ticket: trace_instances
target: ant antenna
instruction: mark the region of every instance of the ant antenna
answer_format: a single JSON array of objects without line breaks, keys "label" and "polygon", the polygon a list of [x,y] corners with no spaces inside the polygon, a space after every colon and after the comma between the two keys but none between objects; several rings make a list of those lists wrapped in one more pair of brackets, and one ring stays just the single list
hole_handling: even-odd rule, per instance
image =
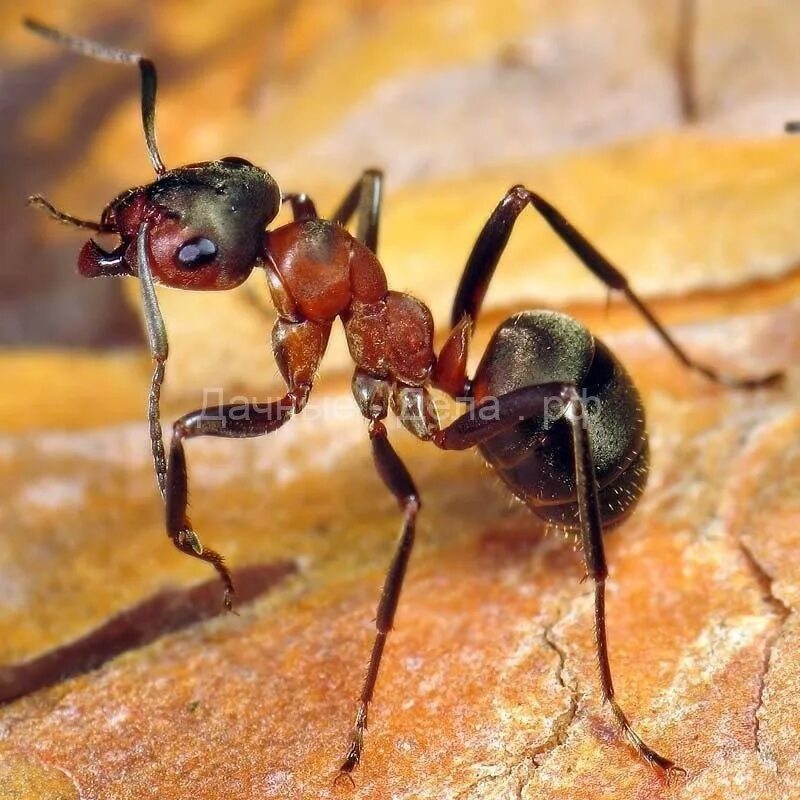
[{"label": "ant antenna", "polygon": [[93,221],[81,219],[66,213],[58,209],[48,200],[43,196],[39,194],[34,194],[29,197],[27,203],[30,206],[43,209],[49,216],[57,221],[74,227],[96,231],[97,233],[110,232],[101,224]]},{"label": "ant antenna", "polygon": [[166,168],[159,152],[156,140],[154,123],[155,117],[155,105],[157,85],[157,74],[153,62],[139,54],[107,46],[85,38],[66,34],[30,18],[24,18],[23,23],[29,30],[74,52],[102,61],[112,63],[138,65],[141,75],[141,103],[143,128],[150,159],[156,173],[160,176],[166,172]]},{"label": "ant antenna", "polygon": [[692,122],[697,120],[699,112],[696,90],[696,70],[694,49],[695,45],[697,22],[697,10],[695,0],[679,0],[676,36],[676,46],[674,55],[681,111],[684,121]]}]

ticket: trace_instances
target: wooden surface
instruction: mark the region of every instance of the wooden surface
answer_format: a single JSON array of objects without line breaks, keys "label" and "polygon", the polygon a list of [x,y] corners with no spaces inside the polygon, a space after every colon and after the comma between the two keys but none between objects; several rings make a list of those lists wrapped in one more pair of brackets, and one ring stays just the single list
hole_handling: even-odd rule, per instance
[{"label": "wooden surface", "polygon": [[[217,595],[208,568],[173,551],[165,536],[142,415],[150,368],[146,354],[51,349],[0,351],[0,696],[25,695],[0,707],[0,798],[103,799],[328,798],[789,798],[800,781],[799,676],[800,386],[800,143],[779,136],[782,117],[800,113],[800,72],[789,34],[798,8],[791,2],[704,4],[698,49],[701,120],[687,127],[678,115],[669,61],[670,3],[621,2],[612,24],[597,2],[546,3],[300,3],[289,13],[278,3],[143,4],[137,17],[112,3],[101,17],[82,2],[25,7],[52,22],[165,56],[158,130],[168,164],[235,152],[269,166],[283,186],[313,191],[327,209],[366,160],[387,166],[389,185],[380,251],[393,285],[430,301],[440,330],[460,268],[483,218],[510,183],[524,181],[556,202],[621,266],[691,353],[739,375],[786,369],[784,388],[750,393],[724,391],[684,371],[619,299],[611,302],[533,215],[522,221],[496,279],[472,357],[475,362],[493,326],[511,310],[543,305],[573,312],[617,352],[643,390],[652,442],[651,479],[637,514],[609,535],[609,643],[619,698],[642,734],[689,773],[668,785],[625,746],[598,696],[590,587],[581,583],[581,556],[510,499],[474,453],[439,453],[393,428],[392,438],[424,494],[419,540],[378,686],[357,787],[333,787],[371,641],[375,606],[400,516],[372,468],[365,427],[349,397],[349,374],[341,341],[335,341],[320,384],[303,414],[267,441],[194,441],[188,446],[193,516],[203,541],[226,554],[246,590],[238,614],[207,619]],[[49,67],[53,83],[17,126],[34,150],[62,164],[49,187],[14,183],[16,193],[45,189],[75,212],[90,214],[124,186],[149,179],[130,76],[111,70],[117,97],[79,145],[55,133],[80,127],[82,104],[101,93],[111,69],[57,56],[40,43],[9,34],[5,55],[21,71]],[[204,387],[262,396],[279,385],[266,339],[271,317],[258,282],[230,295],[164,293],[171,343],[165,421],[200,403]],[[35,230],[46,256],[68,273],[82,237],[37,220]],[[33,676],[48,687],[28,692]]]}]

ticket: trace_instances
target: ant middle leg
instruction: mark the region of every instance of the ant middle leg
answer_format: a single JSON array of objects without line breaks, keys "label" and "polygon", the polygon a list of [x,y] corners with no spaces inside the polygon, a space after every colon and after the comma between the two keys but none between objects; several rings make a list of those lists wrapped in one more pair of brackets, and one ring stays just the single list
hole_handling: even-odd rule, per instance
[{"label": "ant middle leg", "polygon": [[631,288],[625,276],[553,206],[541,196],[521,185],[511,188],[492,213],[479,235],[472,249],[457,289],[451,314],[451,323],[454,327],[465,314],[476,320],[495,269],[504,251],[516,222],[522,211],[530,205],[544,218],[551,228],[591,272],[610,289],[621,292],[643,317],[665,345],[684,366],[719,384],[734,388],[749,389],[772,385],[780,381],[784,375],[778,372],[755,378],[739,378],[728,376],[691,358],[662,325],[642,299]]},{"label": "ant middle leg", "polygon": [[524,419],[539,416],[547,412],[554,398],[562,403],[572,432],[576,495],[579,513],[582,547],[587,574],[594,582],[595,641],[600,669],[600,682],[603,698],[609,704],[626,738],[645,761],[667,772],[684,772],[681,768],[649,746],[635,731],[615,696],[608,651],[605,605],[605,586],[608,572],[604,550],[602,520],[597,488],[595,467],[588,433],[586,409],[575,386],[568,383],[550,383],[520,388],[499,397],[492,404],[480,403],[433,436],[433,443],[444,450],[461,450],[470,448],[516,426]]},{"label": "ant middle leg", "polygon": [[376,633],[356,712],[347,753],[339,769],[338,779],[347,778],[352,782],[351,774],[361,761],[364,735],[367,727],[369,705],[372,700],[382,657],[388,636],[392,629],[402,587],[415,539],[416,521],[421,505],[418,491],[407,469],[389,442],[385,426],[378,419],[371,419],[369,430],[374,462],[377,470],[384,483],[398,502],[403,513],[403,522],[397,546],[386,576],[375,619]]}]

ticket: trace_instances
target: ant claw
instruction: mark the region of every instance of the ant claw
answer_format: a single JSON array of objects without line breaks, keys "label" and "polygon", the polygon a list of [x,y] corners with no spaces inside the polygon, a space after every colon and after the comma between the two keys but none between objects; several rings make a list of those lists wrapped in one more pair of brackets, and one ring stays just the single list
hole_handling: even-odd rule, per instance
[{"label": "ant claw", "polygon": [[348,781],[352,789],[356,788],[355,782],[346,763],[339,770],[333,781],[333,786],[335,787],[339,786],[342,781]]},{"label": "ant claw", "polygon": [[776,371],[758,378],[733,380],[729,383],[734,388],[738,388],[746,390],[753,390],[763,388],[780,388],[785,384],[786,376],[784,372],[780,371]]},{"label": "ant claw", "polygon": [[355,788],[355,782],[351,773],[358,765],[360,761],[360,747],[358,742],[354,741],[351,745],[349,750],[345,759],[339,768],[338,774],[334,780],[334,786],[338,785],[341,780],[348,780],[352,787]]},{"label": "ant claw", "polygon": [[223,604],[226,611],[233,614],[239,616],[238,610],[234,609],[233,604],[234,591],[232,589],[226,588],[223,595]]},{"label": "ant claw", "polygon": [[728,388],[743,391],[750,391],[765,388],[780,388],[784,386],[786,378],[785,372],[778,370],[756,378],[743,378],[727,376],[709,368],[702,367],[698,370],[713,382]]},{"label": "ant claw", "polygon": [[761,379],[761,386],[772,388],[780,388],[784,386],[786,382],[786,373],[782,371],[776,371],[767,375]]},{"label": "ant claw", "polygon": [[665,776],[668,785],[672,779],[678,776],[686,777],[688,773],[684,768],[679,766],[671,760],[660,755],[647,746],[646,751],[642,753],[646,761],[657,771]]}]

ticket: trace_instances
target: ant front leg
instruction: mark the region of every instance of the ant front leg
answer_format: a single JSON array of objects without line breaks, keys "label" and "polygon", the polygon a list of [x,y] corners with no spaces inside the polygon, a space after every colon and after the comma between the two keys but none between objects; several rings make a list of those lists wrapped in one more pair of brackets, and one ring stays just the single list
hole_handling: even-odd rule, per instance
[{"label": "ant front leg", "polygon": [[666,346],[683,365],[712,381],[732,388],[751,389],[775,384],[783,378],[782,373],[773,373],[757,378],[738,378],[727,376],[692,359],[664,328],[641,298],[630,287],[625,276],[582,235],[563,215],[541,196],[521,185],[511,188],[495,209],[476,240],[459,283],[451,314],[451,324],[455,326],[465,314],[476,320],[495,269],[506,247],[515,224],[522,211],[530,205],[543,217],[553,230],[591,272],[611,290],[620,291],[642,316]]},{"label": "ant front leg", "polygon": [[667,772],[685,772],[669,759],[659,754],[636,733],[615,697],[608,651],[605,608],[605,586],[608,573],[604,549],[601,511],[598,498],[595,467],[588,432],[586,410],[575,385],[567,383],[549,383],[521,388],[499,397],[496,403],[489,404],[490,412],[483,416],[480,403],[433,436],[433,442],[443,450],[462,450],[475,446],[519,424],[522,419],[540,417],[546,412],[553,398],[559,398],[565,408],[565,416],[571,426],[575,474],[575,482],[581,530],[581,542],[587,573],[594,583],[595,636],[603,698],[610,704],[615,717],[628,740],[645,761]]},{"label": "ant front leg", "polygon": [[206,561],[215,567],[225,586],[225,606],[231,608],[234,589],[230,574],[219,553],[203,548],[187,514],[188,492],[188,475],[184,447],[185,440],[201,436],[233,438],[250,438],[271,434],[304,408],[311,390],[316,372],[326,347],[331,325],[309,321],[291,322],[279,319],[273,330],[273,347],[277,361],[288,387],[287,393],[280,400],[264,403],[250,402],[199,409],[183,416],[174,423],[166,480],[166,531],[178,550]]},{"label": "ant front leg", "polygon": [[166,499],[167,464],[161,422],[160,405],[161,389],[165,375],[165,368],[168,355],[168,340],[165,326],[158,302],[150,261],[148,235],[149,223],[143,223],[137,239],[137,263],[139,275],[141,296],[149,349],[155,365],[148,397],[148,418],[152,457],[157,482],[162,499]]}]

